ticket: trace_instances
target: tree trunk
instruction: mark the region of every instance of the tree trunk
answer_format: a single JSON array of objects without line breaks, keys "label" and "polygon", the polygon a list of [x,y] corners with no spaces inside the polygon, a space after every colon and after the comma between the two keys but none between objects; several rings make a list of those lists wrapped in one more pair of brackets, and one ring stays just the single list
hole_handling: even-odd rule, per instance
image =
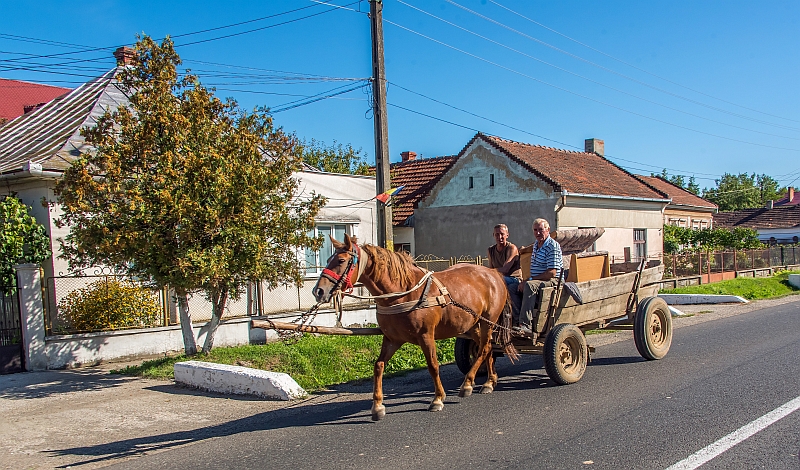
[{"label": "tree trunk", "polygon": [[192,356],[197,354],[197,347],[195,337],[193,331],[190,313],[188,303],[188,297],[186,291],[182,290],[176,290],[176,295],[178,307],[180,323],[183,336],[185,354],[188,356]]},{"label": "tree trunk", "polygon": [[216,331],[221,319],[222,314],[223,314],[227,299],[228,292],[227,288],[213,293],[212,294],[211,298],[213,307],[212,316],[202,350],[203,353],[207,353],[212,349]]}]

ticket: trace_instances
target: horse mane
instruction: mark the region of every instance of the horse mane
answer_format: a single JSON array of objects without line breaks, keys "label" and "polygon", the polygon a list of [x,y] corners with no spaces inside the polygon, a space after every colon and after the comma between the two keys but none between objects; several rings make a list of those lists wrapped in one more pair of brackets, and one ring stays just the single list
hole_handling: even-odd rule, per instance
[{"label": "horse mane", "polygon": [[397,279],[400,283],[402,289],[408,289],[413,285],[414,281],[412,277],[412,272],[416,266],[408,253],[404,252],[394,252],[375,245],[365,244],[360,247],[368,253],[373,262],[373,276],[383,272],[392,279]]}]

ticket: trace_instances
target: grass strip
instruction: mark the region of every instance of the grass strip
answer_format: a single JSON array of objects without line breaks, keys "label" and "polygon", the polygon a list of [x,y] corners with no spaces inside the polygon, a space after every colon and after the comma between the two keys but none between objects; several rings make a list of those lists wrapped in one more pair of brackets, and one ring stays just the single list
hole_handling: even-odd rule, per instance
[{"label": "grass strip", "polygon": [[[240,366],[286,373],[292,376],[302,388],[311,392],[346,382],[372,379],[374,363],[380,351],[382,336],[343,336],[306,334],[294,343],[277,342],[260,345],[249,345],[213,348],[208,354],[199,354],[190,357],[185,355],[162,358],[143,362],[140,366],[130,366],[110,372],[148,378],[173,379],[173,364],[193,360]],[[385,372],[386,376],[401,375],[410,371],[427,367],[424,355],[419,347],[406,343],[395,354],[386,366]],[[453,362],[455,339],[437,340],[437,357],[440,364]]]},{"label": "grass strip", "polygon": [[788,274],[799,274],[800,271],[781,271],[769,278],[738,278],[704,285],[680,287],[675,289],[664,290],[660,293],[675,294],[705,294],[736,295],[751,300],[779,297],[798,293],[798,289],[788,283]]}]

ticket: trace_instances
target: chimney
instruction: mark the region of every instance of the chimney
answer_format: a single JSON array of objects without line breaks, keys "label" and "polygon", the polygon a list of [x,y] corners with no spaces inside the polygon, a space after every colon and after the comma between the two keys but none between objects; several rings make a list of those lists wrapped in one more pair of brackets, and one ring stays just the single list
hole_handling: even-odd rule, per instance
[{"label": "chimney", "polygon": [[770,210],[774,208],[774,201],[772,200],[767,200],[765,208],[769,210]]},{"label": "chimney", "polygon": [[795,194],[795,188],[793,187],[788,187],[788,203],[791,204],[794,198]]},{"label": "chimney", "polygon": [[113,54],[117,62],[117,66],[123,66],[132,65],[135,54],[135,50],[126,46],[123,46],[116,49]]},{"label": "chimney", "polygon": [[585,139],[585,153],[594,153],[601,156],[604,156],[604,141],[596,138],[590,139]]},{"label": "chimney", "polygon": [[403,162],[414,160],[416,159],[417,153],[412,151],[404,151],[406,152],[401,152],[402,163]]}]

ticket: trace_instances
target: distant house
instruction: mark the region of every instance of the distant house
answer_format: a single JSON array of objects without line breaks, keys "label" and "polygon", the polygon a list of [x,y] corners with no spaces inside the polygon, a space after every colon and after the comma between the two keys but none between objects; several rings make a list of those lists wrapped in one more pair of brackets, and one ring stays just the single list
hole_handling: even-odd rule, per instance
[{"label": "distant house", "polygon": [[403,250],[415,256],[419,254],[430,254],[417,252],[414,237],[414,212],[420,202],[429,194],[431,189],[453,165],[457,161],[458,156],[445,156],[418,160],[415,152],[408,151],[401,154],[402,162],[391,164],[391,181],[392,187],[403,187],[393,198],[392,212],[393,226],[393,238],[395,250]]},{"label": "distant house", "polygon": [[718,228],[731,228],[742,227],[757,230],[759,239],[764,243],[773,244],[791,244],[800,242],[800,204],[786,204],[779,206],[742,210],[727,212],[721,212],[714,215],[714,226]]},{"label": "distant house", "polygon": [[713,214],[717,212],[718,206],[660,177],[646,176],[637,175],[638,178],[670,197],[671,201],[667,206],[664,212],[664,224],[669,225],[695,229],[712,228],[713,220]]},{"label": "distant house", "polygon": [[793,206],[800,205],[800,192],[796,191],[794,187],[787,187],[787,193],[780,199],[774,201],[773,206]]},{"label": "distant house", "polygon": [[13,119],[24,114],[32,111],[43,104],[67,93],[72,90],[66,88],[34,83],[23,81],[0,78],[0,121]]},{"label": "distant house", "polygon": [[[18,116],[0,129],[0,195],[14,194],[32,208],[32,215],[45,227],[51,238],[52,259],[44,264],[46,278],[69,273],[67,261],[58,257],[61,252],[58,240],[68,234],[69,227],[59,228],[54,222],[62,215],[58,205],[43,206],[42,200],[55,201],[53,187],[66,168],[84,152],[92,150],[79,133],[83,127],[92,126],[105,111],[126,105],[128,100],[118,87],[116,78],[130,56],[130,49],[120,48],[114,54],[118,63],[117,67],[69,92],[54,99],[25,114]],[[341,240],[345,233],[356,236],[363,242],[375,242],[374,205],[363,204],[375,196],[375,177],[324,173],[306,165],[305,170],[294,175],[300,182],[300,189],[305,195],[314,192],[329,197],[329,203],[318,213],[314,235],[325,235],[325,244],[321,249],[297,254],[305,261],[307,278],[317,278],[332,250],[329,234]]]},{"label": "distant house", "polygon": [[432,253],[444,257],[464,255],[482,255],[493,242],[492,227],[500,222],[508,225],[511,241],[517,245],[530,244],[534,240],[531,228],[533,220],[538,217],[547,218],[553,230],[602,227],[606,231],[593,248],[606,251],[617,260],[627,259],[656,258],[662,255],[664,210],[670,202],[669,196],[603,158],[603,141],[596,139],[587,139],[584,153],[516,142],[479,133],[473,137],[459,154],[456,161],[433,186],[414,212],[414,236],[416,253]]}]

